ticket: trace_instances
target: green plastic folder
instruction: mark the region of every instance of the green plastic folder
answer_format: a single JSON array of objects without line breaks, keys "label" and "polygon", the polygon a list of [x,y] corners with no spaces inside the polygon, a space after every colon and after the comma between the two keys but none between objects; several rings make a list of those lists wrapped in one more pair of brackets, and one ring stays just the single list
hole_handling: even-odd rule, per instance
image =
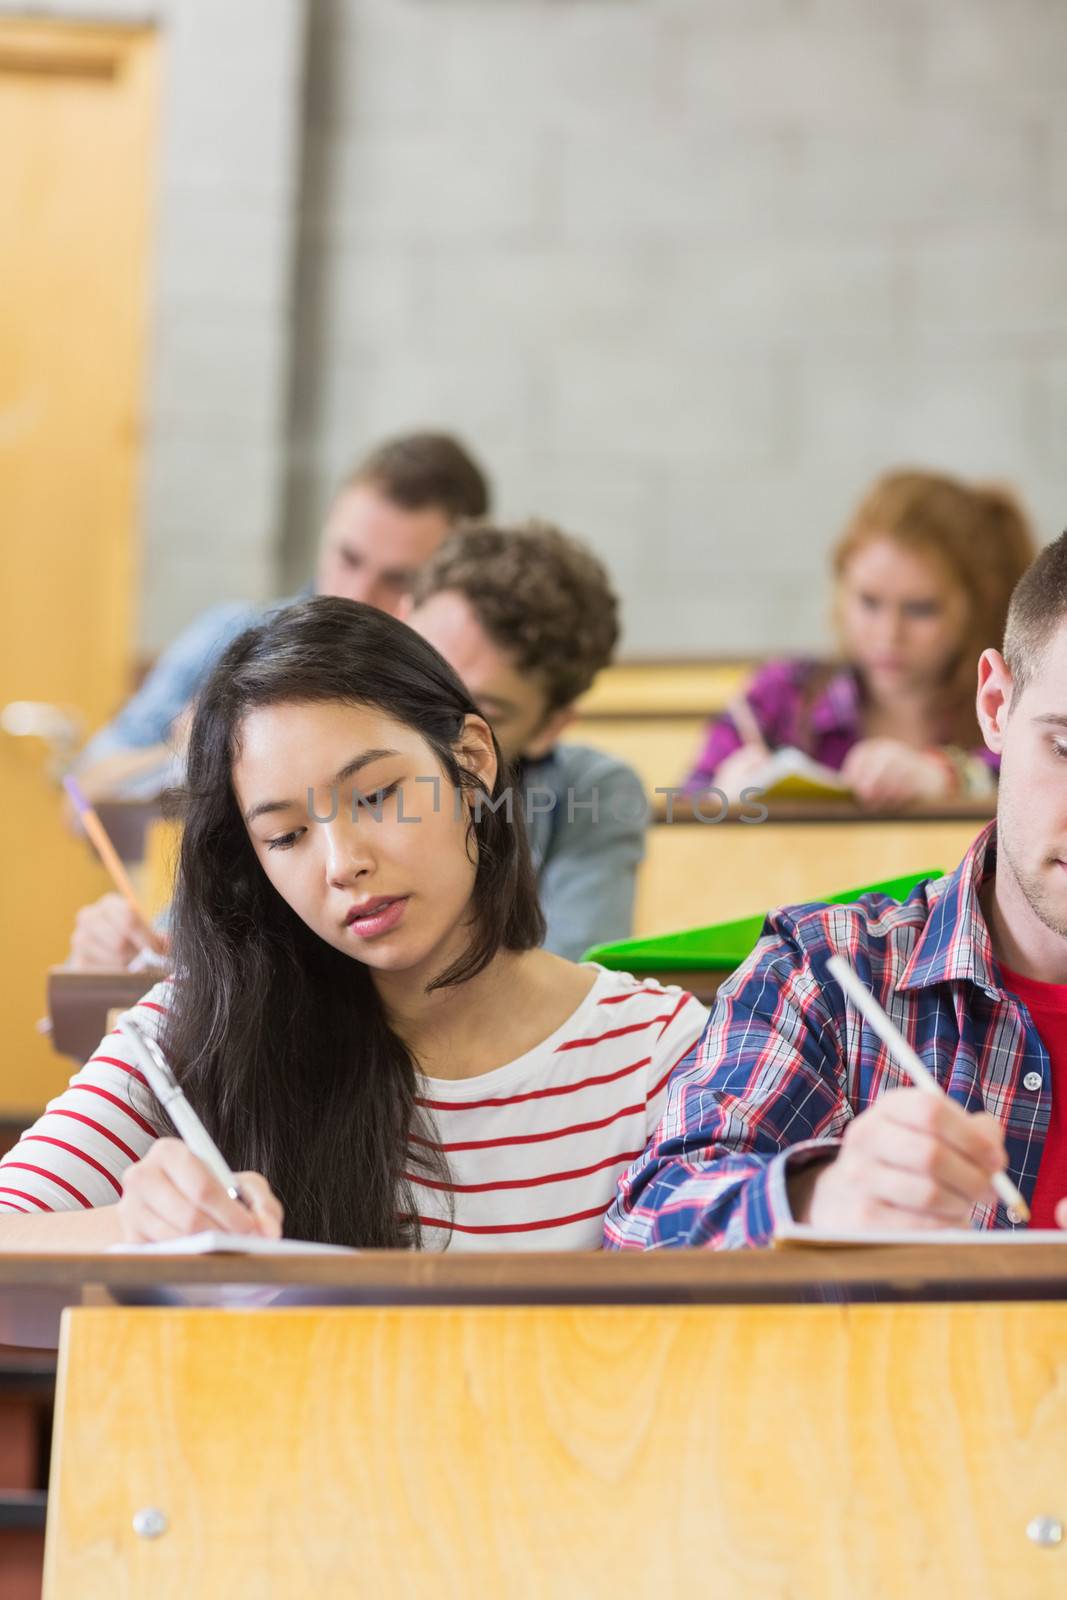
[{"label": "green plastic folder", "polygon": [[[758,915],[656,937],[613,942],[591,948],[583,958],[613,970],[625,971],[636,965],[644,972],[675,970],[734,970],[751,952],[758,941],[766,914]],[[848,904],[864,894],[881,892],[898,901],[904,900],[919,883],[942,875],[942,869],[929,869],[922,872],[886,880],[825,897],[825,904]]]}]

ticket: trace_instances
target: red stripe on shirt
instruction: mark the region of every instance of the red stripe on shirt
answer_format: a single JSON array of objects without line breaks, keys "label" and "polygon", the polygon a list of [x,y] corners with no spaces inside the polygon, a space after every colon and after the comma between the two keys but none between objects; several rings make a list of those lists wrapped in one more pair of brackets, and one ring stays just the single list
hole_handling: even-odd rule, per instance
[{"label": "red stripe on shirt", "polygon": [[109,1170],[93,1157],[76,1146],[67,1142],[48,1135],[29,1133],[22,1136],[21,1143],[36,1142],[43,1142],[65,1151],[91,1167],[106,1179],[112,1186],[118,1195],[122,1195],[122,1187]]},{"label": "red stripe on shirt", "polygon": [[446,1153],[465,1150],[498,1148],[542,1142],[605,1127],[625,1116],[645,1113],[645,1103],[624,1107],[601,1119],[535,1134],[511,1136],[497,1139],[439,1144],[414,1134],[409,1135],[410,1142]]},{"label": "red stripe on shirt", "polygon": [[6,1186],[0,1186],[0,1194],[10,1194],[15,1195],[30,1202],[41,1210],[46,1212],[51,1213],[52,1209],[36,1197],[28,1193]]},{"label": "red stripe on shirt", "polygon": [[4,1165],[5,1170],[17,1169],[29,1171],[55,1184],[70,1193],[85,1208],[90,1208],[90,1201],[72,1185],[56,1174],[30,1164],[11,1160],[5,1160]]},{"label": "red stripe on shirt", "polygon": [[558,1227],[604,1215],[605,1207],[598,1205],[586,1210],[562,1217],[518,1224],[470,1225],[421,1216],[417,1219],[423,1225],[469,1234],[492,1235],[506,1233],[522,1233]]},{"label": "red stripe on shirt", "polygon": [[604,997],[598,1001],[598,1005],[611,1005],[623,1002],[643,994],[653,994],[659,997],[666,997],[667,991],[660,986],[643,986],[623,993]]},{"label": "red stripe on shirt", "polygon": [[72,1084],[72,1090],[95,1094],[108,1101],[126,1114],[130,1118],[144,1131],[154,1138],[159,1137],[158,1130],[118,1097],[109,1091],[97,1086],[81,1083]]},{"label": "red stripe on shirt", "polygon": [[590,1077],[571,1084],[550,1087],[509,1097],[491,1098],[471,1102],[434,1101],[417,1098],[416,1103],[423,1108],[438,1111],[463,1111],[512,1105],[543,1098],[565,1095],[586,1088],[613,1082],[649,1064],[651,1058],[646,1056],[611,1073]]},{"label": "red stripe on shirt", "polygon": [[598,1036],[564,1041],[557,1049],[557,1053],[564,1051],[594,1046],[611,1039],[644,1030],[657,1024],[670,1022],[675,1012],[668,1016],[658,1015],[641,1022],[629,1024],[606,1032]]},{"label": "red stripe on shirt", "polygon": [[115,1134],[102,1124],[87,1116],[77,1112],[57,1107],[50,1115],[67,1117],[86,1125],[113,1144],[132,1161],[136,1162],[139,1158],[136,1153]]},{"label": "red stripe on shirt", "polygon": [[656,1097],[666,1086],[674,1069],[672,1066],[649,1092],[646,1101],[646,1110],[650,1101],[653,1101]]},{"label": "red stripe on shirt", "polygon": [[86,1067],[96,1062],[112,1065],[120,1069],[147,1087],[147,1081],[139,1071],[128,1063],[120,1059],[101,1055],[94,1055],[85,1063]]},{"label": "red stripe on shirt", "polygon": [[681,996],[673,1011],[667,1019],[661,1031],[661,1036],[667,1029],[690,999],[691,995],[686,991]]},{"label": "red stripe on shirt", "polygon": [[585,1167],[528,1178],[478,1184],[453,1184],[421,1177],[407,1173],[403,1175],[406,1180],[418,1186],[444,1192],[472,1194],[536,1187],[587,1176],[614,1165],[625,1166],[642,1153],[643,1146],[638,1149],[617,1154]]},{"label": "red stripe on shirt", "polygon": [[136,1005],[153,1010],[162,1015],[168,1015],[167,1008],[149,1000],[140,1000]]},{"label": "red stripe on shirt", "polygon": [[698,1041],[694,1039],[683,1051],[659,1081],[648,1094],[646,1101],[646,1108],[649,1101],[654,1099],[666,1085],[674,1071],[692,1050]]}]

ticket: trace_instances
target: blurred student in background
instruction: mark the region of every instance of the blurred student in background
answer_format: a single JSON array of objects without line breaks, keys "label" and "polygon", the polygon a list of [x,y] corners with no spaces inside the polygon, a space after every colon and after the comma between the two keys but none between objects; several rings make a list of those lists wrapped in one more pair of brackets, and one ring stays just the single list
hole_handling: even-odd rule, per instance
[{"label": "blurred student in background", "polygon": [[575,703],[612,658],[618,637],[618,602],[604,566],[589,550],[551,525],[533,522],[513,528],[482,526],[459,531],[446,542],[415,579],[408,621],[452,666],[496,735],[506,760],[516,763],[527,829],[547,931],[544,948],[575,961],[594,944],[629,937],[632,927],[637,869],[642,859],[648,809],[639,777],[626,763],[600,750],[559,740],[575,716]]},{"label": "blurred student in background", "polygon": [[973,685],[979,655],[1002,638],[1011,591],[1034,555],[1034,541],[1027,518],[1014,498],[1001,488],[975,486],[929,471],[894,471],[878,479],[859,504],[833,554],[834,611],[842,659],[835,663],[805,659],[776,659],[755,673],[738,707],[713,720],[686,788],[694,793],[712,785],[735,795],[750,783],[772,750],[790,745],[838,772],[862,804],[887,806],[993,792],[998,759],[982,745],[975,715]]},{"label": "blurred student in background", "polygon": [[[395,615],[404,604],[415,575],[459,521],[485,516],[490,506],[490,489],[483,471],[459,441],[444,433],[424,432],[395,437],[374,448],[344,479],[331,504],[323,529],[314,581],[304,592],[358,600]],[[81,753],[76,771],[81,785],[90,798],[154,796],[171,779],[176,727],[227,645],[262,616],[267,607],[242,602],[218,606],[201,615],[168,647],[135,695]]]},{"label": "blurred student in background", "polygon": [[[636,875],[643,854],[647,808],[640,780],[629,766],[612,756],[578,744],[557,742],[575,714],[574,704],[612,657],[618,636],[617,601],[604,567],[583,545],[547,524],[531,523],[517,527],[473,526],[453,533],[416,577],[407,610],[409,624],[444,656],[493,730],[507,762],[517,765],[516,805],[522,806],[546,929],[545,949],[574,961],[594,944],[627,937],[632,930]],[[120,895],[112,893],[78,912],[68,963],[77,970],[119,970],[144,951],[167,962],[166,938],[144,926]]]}]

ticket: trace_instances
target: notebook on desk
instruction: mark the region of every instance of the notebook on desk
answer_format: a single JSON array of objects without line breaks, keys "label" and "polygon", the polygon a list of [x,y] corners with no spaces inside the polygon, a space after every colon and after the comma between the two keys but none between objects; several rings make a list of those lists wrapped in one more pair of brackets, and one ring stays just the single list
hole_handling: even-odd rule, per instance
[{"label": "notebook on desk", "polygon": [[286,1239],[272,1239],[259,1235],[232,1234],[219,1231],[204,1231],[199,1233],[163,1241],[142,1244],[122,1243],[110,1246],[108,1254],[204,1255],[209,1254],[251,1254],[272,1256],[318,1254],[352,1254],[359,1253],[347,1247]]},{"label": "notebook on desk", "polygon": [[826,1249],[929,1245],[937,1246],[948,1245],[978,1246],[996,1244],[1067,1244],[1067,1231],[1056,1229],[1011,1228],[1005,1229],[957,1229],[882,1231],[859,1232],[821,1228],[790,1221],[779,1225],[772,1242],[774,1248],[807,1248]]},{"label": "notebook on desk", "polygon": [[810,800],[843,799],[851,797],[852,790],[836,771],[814,760],[796,747],[786,746],[775,751],[747,780],[746,789],[761,789],[765,798]]}]

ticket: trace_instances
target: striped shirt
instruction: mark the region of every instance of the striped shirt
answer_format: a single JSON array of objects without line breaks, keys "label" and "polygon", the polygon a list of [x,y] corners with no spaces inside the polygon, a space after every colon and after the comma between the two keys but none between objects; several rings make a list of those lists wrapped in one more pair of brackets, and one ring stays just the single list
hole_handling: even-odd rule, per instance
[{"label": "striped shirt", "polygon": [[[687,992],[600,968],[589,994],[558,1030],[523,1056],[478,1077],[456,1081],[423,1078],[420,1103],[449,1162],[449,1188],[420,1179],[420,1163],[413,1162],[411,1172],[427,1247],[469,1250],[599,1248],[604,1216],[622,1172],[644,1147],[663,1110],[669,1072],[689,1051],[706,1022],[706,1010]],[[152,1124],[147,1088],[122,1035],[114,1031],[0,1163],[0,1212],[51,1212],[113,1203],[121,1196],[123,1171],[144,1156],[162,1129]],[[157,1035],[172,985],[159,984],[130,1012],[146,1033]]]},{"label": "striped shirt", "polygon": [[[970,1111],[987,1110],[1003,1129],[1010,1177],[1030,1204],[1048,1132],[1052,1100],[1050,1057],[1024,1003],[1011,992],[996,961],[978,893],[995,866],[995,823],[982,831],[954,874],[918,886],[903,905],[882,894],[861,895],[853,905],[799,905],[773,913],[754,952],[722,988],[705,1034],[672,1081],[663,1121],[648,1150],[626,1174],[606,1223],[605,1242],[611,1248],[766,1245],[779,1222],[790,1219],[787,1178],[795,1168],[834,1147],[849,1122],[885,1092],[911,1082],[864,1019],[859,1018],[826,967],[836,952],[849,961],[951,1098]],[[1008,1227],[1004,1206],[979,1205],[971,1216],[976,1228]]]}]

